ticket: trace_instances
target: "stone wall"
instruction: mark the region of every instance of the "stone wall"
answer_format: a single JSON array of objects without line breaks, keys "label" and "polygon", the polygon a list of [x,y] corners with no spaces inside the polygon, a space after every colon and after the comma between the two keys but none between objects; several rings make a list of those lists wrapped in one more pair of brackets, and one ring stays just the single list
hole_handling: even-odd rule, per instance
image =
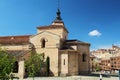
[{"label": "stone wall", "polygon": [[[89,49],[89,45],[80,45],[78,46],[79,56],[79,64],[78,62],[79,66],[79,74],[89,73],[90,69],[90,59],[89,52],[90,54]],[[83,56],[84,53],[86,57],[85,56],[85,61],[81,60],[83,59],[82,55]]]},{"label": "stone wall", "polygon": [[78,75],[78,53],[76,52],[72,52],[74,51],[68,53],[69,57],[69,61],[68,62],[69,66],[68,67],[69,71],[69,75]]},{"label": "stone wall", "polygon": [[61,37],[60,38],[64,40],[67,39],[68,35],[68,33],[66,31],[65,32],[63,28],[59,28],[61,29],[52,29],[40,30],[42,29],[39,30],[38,28],[37,32],[40,33],[44,31],[46,31],[57,35]]}]

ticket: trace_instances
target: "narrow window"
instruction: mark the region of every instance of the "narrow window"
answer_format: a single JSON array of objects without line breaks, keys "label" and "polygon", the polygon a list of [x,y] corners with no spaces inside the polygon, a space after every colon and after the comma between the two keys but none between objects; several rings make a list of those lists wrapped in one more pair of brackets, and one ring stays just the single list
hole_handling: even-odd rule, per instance
[{"label": "narrow window", "polygon": [[64,60],[64,66],[65,64],[65,58]]},{"label": "narrow window", "polygon": [[45,39],[42,39],[41,44],[41,48],[45,48]]},{"label": "narrow window", "polygon": [[85,62],[86,60],[86,54],[82,54],[82,61]]},{"label": "narrow window", "polygon": [[18,73],[18,67],[19,69],[18,61],[16,61],[13,66],[13,73]]},{"label": "narrow window", "polygon": [[65,38],[66,40],[66,35]]}]

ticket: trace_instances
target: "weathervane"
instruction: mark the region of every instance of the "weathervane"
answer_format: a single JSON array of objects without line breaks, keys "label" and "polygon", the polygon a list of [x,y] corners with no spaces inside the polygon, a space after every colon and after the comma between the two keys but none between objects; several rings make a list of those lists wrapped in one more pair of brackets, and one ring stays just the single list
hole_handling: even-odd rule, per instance
[{"label": "weathervane", "polygon": [[60,0],[58,0],[58,10],[60,7]]},{"label": "weathervane", "polygon": [[57,15],[55,21],[61,21],[62,19],[60,15],[61,13],[59,7],[60,9],[60,0],[57,0],[58,4],[57,7],[58,5],[58,9],[56,13]]}]

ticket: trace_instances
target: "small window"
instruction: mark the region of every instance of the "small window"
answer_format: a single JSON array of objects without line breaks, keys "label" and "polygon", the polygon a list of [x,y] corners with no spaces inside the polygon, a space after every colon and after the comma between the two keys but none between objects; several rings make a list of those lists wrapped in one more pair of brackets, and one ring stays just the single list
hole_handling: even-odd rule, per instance
[{"label": "small window", "polygon": [[65,35],[65,40],[67,38]]},{"label": "small window", "polygon": [[82,61],[85,62],[86,60],[86,54],[82,54]]},{"label": "small window", "polygon": [[64,66],[65,64],[65,58],[64,60]]},{"label": "small window", "polygon": [[46,43],[44,38],[43,40],[42,38],[41,44],[41,48],[45,48],[45,43]]}]

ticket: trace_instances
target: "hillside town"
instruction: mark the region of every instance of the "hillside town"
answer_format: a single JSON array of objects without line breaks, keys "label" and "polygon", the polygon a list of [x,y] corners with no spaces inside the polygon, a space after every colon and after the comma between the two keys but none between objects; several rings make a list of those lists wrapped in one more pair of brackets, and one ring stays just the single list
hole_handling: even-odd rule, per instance
[{"label": "hillside town", "polygon": [[108,49],[101,49],[95,50],[90,52],[90,61],[91,67],[90,65],[91,71],[100,71],[104,73],[108,72],[112,74],[113,74],[117,73],[120,68],[120,47],[115,45],[112,45],[112,47]]}]

